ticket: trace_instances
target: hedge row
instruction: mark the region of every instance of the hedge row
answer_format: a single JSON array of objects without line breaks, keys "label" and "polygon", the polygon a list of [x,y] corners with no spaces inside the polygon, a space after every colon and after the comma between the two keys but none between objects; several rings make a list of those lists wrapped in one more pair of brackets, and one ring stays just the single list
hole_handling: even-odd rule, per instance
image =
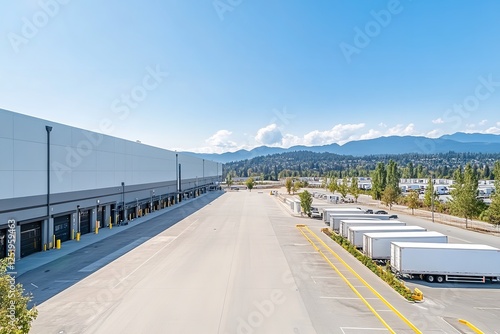
[{"label": "hedge row", "polygon": [[397,279],[395,275],[391,271],[388,264],[385,268],[375,263],[372,259],[367,256],[363,254],[352,245],[348,240],[337,234],[333,234],[327,229],[323,229],[322,232],[328,235],[336,242],[345,249],[352,255],[378,276],[392,287],[396,291],[406,299],[410,301],[414,301],[412,296],[413,294],[409,288],[405,286],[403,282]]}]

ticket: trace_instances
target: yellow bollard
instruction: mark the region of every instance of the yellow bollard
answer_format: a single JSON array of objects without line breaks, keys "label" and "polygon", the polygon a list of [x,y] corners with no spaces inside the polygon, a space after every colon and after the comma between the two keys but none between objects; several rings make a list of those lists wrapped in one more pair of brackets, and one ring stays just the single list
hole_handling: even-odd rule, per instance
[{"label": "yellow bollard", "polygon": [[109,229],[112,229],[112,223],[110,221],[109,225]]},{"label": "yellow bollard", "polygon": [[80,234],[81,236],[80,232],[77,232],[76,237],[76,241],[80,241]]},{"label": "yellow bollard", "polygon": [[44,249],[42,250],[46,251],[47,249],[47,244],[44,244]]},{"label": "yellow bollard", "polygon": [[413,294],[412,293],[412,298],[417,301],[422,301],[424,297],[423,292],[417,288],[415,288]]},{"label": "yellow bollard", "polygon": [[56,237],[57,236],[53,235],[53,241],[49,248],[52,248],[56,246]]},{"label": "yellow bollard", "polygon": [[97,225],[95,228],[95,234],[98,234],[99,228]]},{"label": "yellow bollard", "polygon": [[61,241],[62,240],[58,239],[56,241],[56,248],[59,249],[61,248]]}]

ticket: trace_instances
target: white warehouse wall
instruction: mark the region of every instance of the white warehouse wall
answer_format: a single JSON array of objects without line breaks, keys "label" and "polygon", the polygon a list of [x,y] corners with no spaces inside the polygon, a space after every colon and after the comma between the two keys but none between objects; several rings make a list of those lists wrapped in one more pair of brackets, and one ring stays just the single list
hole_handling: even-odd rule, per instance
[{"label": "white warehouse wall", "polygon": [[[175,180],[176,178],[175,152],[146,145],[32,117],[0,109],[0,199],[40,195],[47,194],[47,134],[45,126],[52,126],[51,136],[51,193],[61,193],[120,186],[123,181],[127,186]],[[182,179],[207,177],[221,175],[222,165],[184,154],[179,154],[179,161],[182,165]]]}]

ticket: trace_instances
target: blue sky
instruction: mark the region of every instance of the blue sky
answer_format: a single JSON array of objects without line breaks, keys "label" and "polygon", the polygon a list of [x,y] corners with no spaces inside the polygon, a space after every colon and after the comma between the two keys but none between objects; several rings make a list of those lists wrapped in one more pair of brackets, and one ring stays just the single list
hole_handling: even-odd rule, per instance
[{"label": "blue sky", "polygon": [[337,0],[299,1],[218,0],[108,1],[47,0],[37,1],[1,1],[0,25],[0,108],[170,149],[204,152],[221,152],[261,146],[321,145],[391,135],[423,135],[434,137],[459,131],[500,134],[500,2],[495,0],[473,1],[392,0],[388,1]]}]

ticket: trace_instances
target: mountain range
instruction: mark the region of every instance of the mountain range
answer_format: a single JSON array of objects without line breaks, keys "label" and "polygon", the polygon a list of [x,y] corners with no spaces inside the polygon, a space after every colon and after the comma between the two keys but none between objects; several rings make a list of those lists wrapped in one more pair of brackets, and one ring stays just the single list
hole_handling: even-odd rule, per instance
[{"label": "mountain range", "polygon": [[429,138],[421,136],[394,136],[382,137],[371,139],[351,141],[341,145],[335,143],[327,145],[317,146],[295,146],[288,148],[284,148],[263,146],[257,147],[251,150],[240,150],[233,152],[228,152],[220,154],[215,154],[184,152],[202,158],[223,163],[248,159],[260,156],[286,152],[307,151],[319,153],[327,152],[342,155],[360,156],[375,155],[384,155],[414,153],[428,154],[453,152],[462,153],[468,152],[475,153],[500,153],[500,135],[475,133],[468,133],[458,132],[456,133],[442,136],[438,138]]}]

